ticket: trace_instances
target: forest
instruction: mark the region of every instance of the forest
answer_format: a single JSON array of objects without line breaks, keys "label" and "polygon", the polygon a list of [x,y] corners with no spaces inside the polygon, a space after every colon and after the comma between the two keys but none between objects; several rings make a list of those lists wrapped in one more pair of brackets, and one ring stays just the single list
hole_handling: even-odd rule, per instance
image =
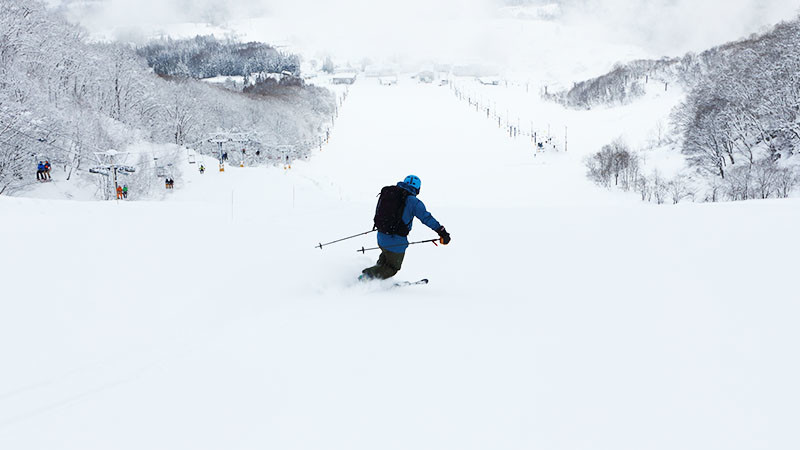
[{"label": "forest", "polygon": [[137,49],[137,54],[143,57],[159,76],[189,77],[199,79],[220,76],[249,76],[255,73],[277,73],[288,72],[294,75],[300,75],[300,58],[296,55],[283,53],[264,43],[252,42],[243,43],[230,38],[220,40],[211,35],[184,39],[165,38],[153,41]]}]

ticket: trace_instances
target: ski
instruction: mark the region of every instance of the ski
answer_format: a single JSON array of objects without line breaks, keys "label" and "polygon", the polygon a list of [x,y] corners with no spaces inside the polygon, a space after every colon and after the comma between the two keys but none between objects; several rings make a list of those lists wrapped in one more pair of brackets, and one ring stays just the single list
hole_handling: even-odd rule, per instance
[{"label": "ski", "polygon": [[423,285],[428,284],[429,280],[427,279],[423,279],[413,282],[409,281],[405,281],[397,282],[392,285],[393,288],[409,286],[418,285]]}]

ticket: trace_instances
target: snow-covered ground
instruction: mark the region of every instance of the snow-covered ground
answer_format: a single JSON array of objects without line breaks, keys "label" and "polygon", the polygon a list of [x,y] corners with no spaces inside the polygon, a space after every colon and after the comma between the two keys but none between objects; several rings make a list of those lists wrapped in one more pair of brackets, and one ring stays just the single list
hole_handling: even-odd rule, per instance
[{"label": "snow-covered ground", "polygon": [[212,77],[203,79],[201,80],[208,83],[217,84],[232,83],[243,84],[244,80],[244,76],[218,76],[216,77]]},{"label": "snow-covered ground", "polygon": [[[670,122],[669,115],[678,104],[685,99],[686,93],[677,86],[665,91],[663,83],[653,82],[646,85],[646,95],[622,107],[615,105],[596,107],[590,110],[576,110],[568,109],[555,102],[544,100],[541,95],[547,86],[546,82],[535,79],[513,78],[501,81],[498,85],[486,85],[473,78],[459,76],[453,80],[454,86],[466,96],[479,104],[479,109],[490,108],[492,116],[499,115],[503,124],[517,125],[524,134],[535,130],[541,138],[549,134],[562,150],[566,130],[570,149],[586,154],[599,150],[600,146],[620,137],[635,148],[653,146],[658,139],[666,136]],[[556,92],[550,85],[550,93]]]},{"label": "snow-covered ground", "polygon": [[[603,191],[586,182],[581,160],[588,151],[579,141],[566,153],[533,153],[529,140],[510,140],[489,121],[455,98],[449,88],[401,81],[394,87],[379,86],[376,80],[359,80],[351,89],[329,144],[309,161],[296,163],[291,170],[229,167],[221,174],[210,159],[204,176],[186,163],[181,181],[163,202],[80,202],[0,197],[0,273],[2,277],[0,332],[0,448],[7,449],[458,449],[798,449],[800,374],[796,261],[800,240],[789,228],[800,221],[800,201],[794,199],[721,204],[647,205],[628,195]],[[454,236],[449,247],[413,246],[398,279],[431,278],[428,286],[389,289],[380,284],[358,285],[354,277],[378,255],[354,251],[375,241],[371,236],[316,250],[315,244],[370,229],[376,192],[412,172],[422,178],[421,199]],[[424,239],[436,236],[418,222],[410,237]]]}]

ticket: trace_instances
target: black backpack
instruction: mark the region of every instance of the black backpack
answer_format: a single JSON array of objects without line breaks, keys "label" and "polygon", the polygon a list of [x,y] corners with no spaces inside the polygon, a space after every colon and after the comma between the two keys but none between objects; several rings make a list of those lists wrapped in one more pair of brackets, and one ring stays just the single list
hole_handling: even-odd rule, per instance
[{"label": "black backpack", "polygon": [[404,236],[408,236],[410,230],[407,224],[403,223],[402,218],[402,214],[405,208],[407,198],[409,194],[407,190],[397,186],[385,186],[380,192],[374,219],[374,226],[380,232],[386,234]]}]

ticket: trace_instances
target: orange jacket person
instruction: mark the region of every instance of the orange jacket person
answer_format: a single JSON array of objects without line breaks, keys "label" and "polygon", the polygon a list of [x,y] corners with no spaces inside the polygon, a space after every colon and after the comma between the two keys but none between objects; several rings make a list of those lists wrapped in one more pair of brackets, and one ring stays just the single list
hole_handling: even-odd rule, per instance
[{"label": "orange jacket person", "polygon": [[117,199],[122,199],[123,197],[123,190],[121,186],[117,186],[116,190],[117,194]]}]

